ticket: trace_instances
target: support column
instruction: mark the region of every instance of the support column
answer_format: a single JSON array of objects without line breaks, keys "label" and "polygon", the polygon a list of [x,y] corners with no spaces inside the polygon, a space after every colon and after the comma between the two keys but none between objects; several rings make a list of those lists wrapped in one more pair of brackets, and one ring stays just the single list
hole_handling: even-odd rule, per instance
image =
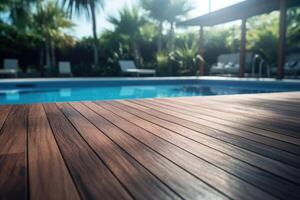
[{"label": "support column", "polygon": [[201,26],[200,29],[199,47],[199,51],[200,55],[203,59],[200,63],[199,68],[199,70],[200,76],[204,76],[205,74],[205,67],[204,58],[203,58],[204,56],[204,33],[203,26]]},{"label": "support column", "polygon": [[246,52],[246,18],[244,18],[242,19],[241,30],[241,38],[240,55],[240,66],[239,75],[240,77],[244,77],[245,72],[245,68]]},{"label": "support column", "polygon": [[280,0],[280,13],[279,32],[279,37],[278,52],[277,71],[277,79],[281,79],[284,78],[284,72],[285,56],[285,52],[286,34],[286,15],[287,9],[286,0]]}]

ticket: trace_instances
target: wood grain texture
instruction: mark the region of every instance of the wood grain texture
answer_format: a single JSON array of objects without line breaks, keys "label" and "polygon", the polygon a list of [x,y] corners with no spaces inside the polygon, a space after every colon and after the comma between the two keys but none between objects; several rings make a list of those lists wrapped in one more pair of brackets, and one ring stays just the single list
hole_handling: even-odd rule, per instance
[{"label": "wood grain texture", "polygon": [[288,152],[294,154],[300,155],[300,146],[287,143],[280,140],[278,140],[267,137],[257,134],[249,132],[247,130],[236,128],[239,125],[236,123],[230,123],[234,125],[234,127],[229,126],[225,121],[224,124],[219,124],[220,120],[216,119],[213,122],[211,117],[209,119],[205,116],[186,111],[176,108],[169,107],[166,105],[151,101],[141,100],[137,101],[135,100],[132,102],[142,103],[142,104],[160,111],[162,111],[167,114],[168,114],[188,120],[193,122],[205,125],[218,130],[223,131],[226,133],[235,135],[271,146]]},{"label": "wood grain texture", "polygon": [[64,103],[59,103],[58,106],[65,114],[84,138],[107,165],[123,184],[131,193],[136,199],[180,199],[180,197],[172,191],[158,179],[150,173],[141,165],[120,148],[111,140],[103,133],[99,130],[78,112],[72,107],[68,104]]},{"label": "wood grain texture", "polygon": [[[79,103],[71,103],[71,105],[94,124],[98,128],[115,142],[139,162],[143,164],[143,166],[154,174],[162,181],[166,184],[182,197],[188,199],[195,199],[199,198],[206,199],[227,199],[226,197],[217,191],[184,170],[165,158],[158,154],[154,151],[130,136],[128,134],[112,124],[101,116],[97,114],[99,112],[98,106],[92,103],[83,103],[87,106]],[[92,108],[95,112],[91,111]]]},{"label": "wood grain texture", "polygon": [[136,116],[141,119],[147,120],[147,121],[159,126],[163,127],[168,130],[172,131],[192,140],[191,143],[195,141],[202,145],[204,145],[213,149],[241,160],[259,168],[260,168],[275,174],[284,178],[290,177],[291,180],[295,180],[295,182],[298,182],[300,178],[299,176],[300,172],[298,168],[279,162],[244,149],[239,147],[234,146],[203,134],[199,134],[199,132],[193,130],[179,125],[175,123],[170,122],[151,115],[147,113],[129,106],[127,105],[133,105],[126,101],[122,101],[122,103],[118,102],[107,102],[107,104],[114,106],[132,114]]},{"label": "wood grain texture", "polygon": [[133,107],[136,109],[140,110],[158,118],[165,120],[196,131],[200,133],[208,136],[225,142],[248,150],[270,158],[299,168],[300,162],[299,156],[294,155],[284,151],[262,144],[259,142],[249,140],[236,134],[228,134],[222,130],[214,129],[216,128],[208,126],[205,124],[197,123],[193,121],[187,120],[187,119],[177,115],[172,115],[165,113],[158,109],[153,109],[156,107],[152,106],[152,107],[140,101],[133,102],[131,101],[122,101],[122,103]]},{"label": "wood grain texture", "polygon": [[[183,98],[175,98],[171,100],[178,103],[179,103],[186,106],[192,105],[190,106],[196,107],[196,109],[204,108],[208,108],[212,110],[216,110],[224,112],[226,112],[240,116],[240,115],[252,118],[259,119],[263,118],[263,121],[267,121],[269,123],[276,123],[275,125],[279,123],[280,126],[283,126],[288,129],[292,128],[294,130],[299,130],[298,127],[300,126],[298,123],[298,119],[293,118],[288,116],[283,116],[270,111],[268,111],[251,107],[239,106],[239,105],[223,102],[217,101],[219,102],[215,102],[208,100],[199,100],[198,98],[194,98],[187,101]],[[258,115],[253,115],[253,113],[255,113]]]},{"label": "wood grain texture", "polygon": [[13,106],[7,105],[9,106],[0,106],[0,131],[2,127],[12,107]]},{"label": "wood grain texture", "polygon": [[[147,124],[138,118],[135,118],[131,115],[120,110],[117,110],[109,106],[105,106],[101,101],[96,103],[107,110],[106,111],[99,107],[97,111],[101,112],[103,116],[122,129],[143,143],[155,150],[191,173],[208,184],[217,187],[221,191],[233,199],[238,198],[236,199],[258,198],[258,196],[266,196],[266,198],[273,198],[267,194],[257,189],[251,185],[219,169],[207,162],[192,155],[180,148],[165,141],[158,137],[154,137],[157,135],[164,137],[172,137],[172,141],[177,140],[176,135],[170,136],[171,133],[166,131],[166,130],[152,124]],[[180,142],[181,145],[186,142],[182,139]],[[205,151],[201,146],[198,151]],[[142,128],[134,125],[139,124]],[[204,153],[211,153],[209,150]],[[115,112],[111,114],[109,111]],[[227,183],[226,185],[222,184],[225,182]],[[190,141],[188,143],[192,145]]]},{"label": "wood grain texture", "polygon": [[130,100],[24,105],[10,105],[0,106],[0,199],[149,199],[300,199],[300,145],[299,141],[300,115],[300,92],[295,92],[281,93],[233,95],[217,96]]},{"label": "wood grain texture", "polygon": [[14,106],[11,111],[8,117],[1,130],[0,139],[0,199],[27,199],[27,165],[26,144],[27,124],[28,110],[28,106],[24,105]]},{"label": "wood grain texture", "polygon": [[58,109],[55,104],[46,104],[44,107],[51,126],[57,142],[60,148],[67,165],[81,195],[85,199],[97,199],[100,197],[104,199],[132,199],[131,197],[109,170],[90,148],[85,142],[75,129]]},{"label": "wood grain texture", "polygon": [[182,103],[182,104],[170,99],[165,99],[162,101],[157,101],[165,105],[166,105],[198,114],[198,113],[205,116],[209,119],[221,119],[216,122],[232,126],[239,120],[239,129],[246,130],[250,132],[262,135],[268,137],[280,140],[294,144],[300,145],[300,139],[298,138],[300,134],[299,129],[300,131],[300,125],[294,123],[289,125],[284,123],[278,120],[276,122],[273,120],[263,119],[258,116],[245,117],[247,116],[233,114],[227,111],[222,111],[205,107],[201,105],[200,108]]},{"label": "wood grain texture", "polygon": [[[155,145],[160,142],[162,146],[167,146],[170,150],[172,147],[169,143],[173,144],[181,148],[179,151],[179,149],[173,148],[173,155],[177,151],[183,157],[177,156],[179,158],[173,161],[180,164],[179,159],[185,158],[188,164],[183,163],[181,166],[209,183],[209,184],[214,185],[224,192],[229,191],[233,192],[234,188],[238,189],[235,193],[240,192],[241,196],[232,196],[232,198],[241,198],[246,199],[247,197],[251,199],[259,197],[252,196],[253,193],[258,194],[261,198],[264,194],[257,191],[253,191],[254,188],[248,185],[248,182],[261,187],[261,189],[266,190],[270,193],[279,197],[283,198],[288,195],[291,198],[298,198],[297,192],[300,188],[297,185],[299,178],[297,169],[294,169],[294,175],[297,177],[290,176],[291,179],[297,183],[293,184],[286,180],[262,171],[228,155],[217,151],[204,145],[202,145],[152,123],[146,121],[122,110],[113,107],[103,102],[97,102],[97,104],[123,118],[142,129],[136,128],[141,133],[137,135],[138,131],[130,132],[142,141],[147,141],[148,137],[154,139],[153,134],[164,140],[154,141]],[[222,189],[223,184],[218,184],[216,177],[222,177],[222,180],[227,182],[228,187],[232,190],[226,188]],[[213,180],[207,179],[205,173],[210,174],[215,174]],[[192,154],[202,159],[193,158],[193,156],[189,156],[183,151],[181,149],[183,149]],[[130,126],[130,123],[125,123],[120,117],[117,121],[122,121],[122,124]],[[245,182],[235,178],[237,177],[244,180]],[[153,149],[159,149],[156,145]],[[146,143],[153,146],[153,143]],[[219,168],[223,169],[224,171],[220,170]],[[201,170],[203,173],[199,173]],[[229,178],[232,181],[228,181]],[[147,131],[142,131],[143,129]]]},{"label": "wood grain texture", "polygon": [[[274,102],[271,100],[267,100],[269,101],[264,100],[254,99],[256,97],[248,98],[246,97],[248,96],[238,96],[232,99],[226,98],[225,98],[220,101],[222,102],[233,103],[238,105],[248,107],[252,107],[263,110],[272,111],[278,114],[283,116],[287,116],[295,118],[299,118],[299,111],[297,111],[294,107],[290,107],[290,105],[289,104],[281,105],[274,105]],[[217,101],[219,100],[215,99],[215,98],[211,100]]]},{"label": "wood grain texture", "polygon": [[[172,110],[180,110],[179,112],[193,116],[195,116],[207,121],[216,123],[234,128],[242,131],[246,131],[267,137],[275,139],[293,144],[298,145],[300,150],[300,139],[293,137],[289,136],[297,136],[300,131],[293,131],[286,129],[279,128],[275,126],[271,123],[265,124],[266,123],[264,119],[254,119],[254,117],[250,118],[245,117],[224,112],[220,112],[215,110],[208,109],[201,107],[201,109],[190,108],[190,107],[185,105],[181,105],[168,99],[162,100],[154,100],[150,103],[157,103],[165,108],[168,108]],[[284,132],[285,134],[280,133]],[[239,123],[237,124],[237,120]]]},{"label": "wood grain texture", "polygon": [[30,194],[30,199],[51,199],[55,200],[72,199],[76,200],[80,198],[75,186],[61,155],[58,147],[47,119],[42,105],[31,105],[29,109],[28,136],[28,162],[29,172]]}]

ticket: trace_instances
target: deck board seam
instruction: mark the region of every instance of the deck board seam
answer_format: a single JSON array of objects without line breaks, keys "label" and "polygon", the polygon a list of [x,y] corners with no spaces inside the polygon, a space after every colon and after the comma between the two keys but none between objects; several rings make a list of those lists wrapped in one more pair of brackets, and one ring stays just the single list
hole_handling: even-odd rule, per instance
[{"label": "deck board seam", "polygon": [[44,104],[41,104],[47,120],[47,122],[51,130],[52,135],[54,138],[56,145],[57,146],[62,159],[65,166],[68,172],[69,176],[70,176],[74,186],[75,186],[77,193],[79,197],[79,198],[83,200],[84,199],[78,187],[79,187],[76,183],[72,174],[70,171],[70,170],[67,164],[66,165],[66,161],[62,152],[60,145],[59,145],[56,137],[54,133],[53,134],[53,129],[48,117],[48,115],[44,107]]},{"label": "deck board seam", "polygon": [[[299,184],[288,179],[286,177],[280,176],[270,171],[268,171],[260,167],[254,165],[239,158],[233,156],[229,154],[222,151],[200,142],[194,139],[188,137],[172,130],[161,126],[158,124],[148,120],[140,117],[130,112],[129,113],[144,120],[148,122],[156,125],[162,128],[162,129],[166,129],[172,132],[188,139],[205,146],[209,148],[219,152],[226,155],[230,156],[230,157],[240,161],[241,162],[246,163],[246,164],[271,174],[277,177],[285,179],[287,181],[292,182],[295,184],[299,185]],[[224,171],[231,174],[231,173],[210,162],[205,160],[202,158],[193,153],[188,151],[181,147],[151,132],[145,129],[142,126],[138,126],[141,128],[155,136],[158,137],[163,140],[174,145],[191,154],[206,162],[207,162]],[[256,154],[259,156],[278,162],[282,163],[282,162],[269,158],[257,153],[253,152],[250,152]],[[130,123],[132,123],[126,119],[120,116],[119,116]],[[286,164],[287,165],[291,167],[296,168],[296,167]],[[125,110],[121,108],[119,108],[126,112],[128,112],[128,111]],[[119,107],[113,106],[115,105],[109,104],[112,106],[117,108]],[[250,151],[249,150],[241,148],[246,151]],[[241,178],[233,174],[231,175],[233,175],[241,179]],[[138,125],[132,124],[136,126]],[[113,112],[116,114],[118,113]],[[109,111],[112,112],[114,111]]]},{"label": "deck board seam", "polygon": [[[238,137],[241,137],[246,140],[253,142],[259,143],[259,144],[274,148],[275,148],[282,151],[286,152],[290,154],[292,154],[296,156],[300,156],[299,154],[296,154],[292,152],[282,148],[280,148],[276,146],[272,146],[268,144],[264,143],[254,140],[247,138],[243,136],[239,135]],[[201,124],[197,122],[194,122],[188,119],[184,119],[185,120],[195,123],[200,125],[205,126],[211,129],[218,130],[216,131],[221,131],[227,134],[236,136],[238,136],[227,131],[221,130],[205,124]],[[147,107],[151,109],[153,109],[159,112],[175,117],[182,119],[183,119],[183,118],[179,116],[172,115],[167,113],[165,113],[161,111],[156,108],[150,107],[152,105],[149,105],[145,107]],[[145,108],[144,104],[140,104],[139,102],[135,101],[128,101],[134,103],[135,103],[141,106],[144,106]],[[267,138],[269,137],[267,137],[261,135],[259,136]],[[289,143],[283,142],[285,143],[289,145],[292,145]],[[279,140],[277,140],[275,141],[284,142],[280,140]],[[180,113],[181,114],[187,115],[188,114]],[[232,127],[227,126],[227,127],[232,128]],[[248,132],[248,133],[250,132],[246,131],[244,132]],[[177,111],[172,111],[175,112]],[[272,138],[268,138],[271,139],[272,139]],[[206,119],[205,121],[207,121]],[[214,123],[213,121],[212,123]],[[274,140],[276,139],[273,139]]]},{"label": "deck board seam", "polygon": [[[221,168],[217,165],[205,159],[200,157],[193,153],[165,139],[145,129],[141,126],[138,126],[138,127],[142,128],[143,130],[168,143],[175,146],[188,153],[217,168],[223,171],[224,172],[229,174],[235,177],[240,180],[245,182],[265,192],[272,196],[279,198],[278,196],[267,191],[262,187],[256,185],[246,180],[246,179],[232,173],[222,168]],[[240,161],[241,162],[256,168],[256,169],[261,170],[276,177],[288,181],[286,182],[290,182],[296,185],[300,185],[300,184],[286,178],[278,175],[266,170],[262,169],[251,164],[241,160],[223,152],[220,152]],[[129,121],[125,118],[119,115],[113,111],[111,111],[104,107],[98,104],[97,105],[102,107],[102,108],[107,110],[117,115],[121,118],[125,120],[129,123],[136,127],[137,125]],[[173,131],[172,131],[173,133],[177,134],[179,134]],[[209,148],[213,149],[215,148],[212,148],[208,146]],[[120,129],[124,130],[121,128],[120,128]],[[207,183],[204,181],[203,181],[203,182]]]},{"label": "deck board seam", "polygon": [[[255,127],[254,125],[248,124],[244,124],[244,126],[248,126],[254,128],[264,130],[270,132],[270,134],[273,133],[280,135],[280,134],[285,135],[291,139],[293,139],[295,138],[299,140],[300,137],[294,134],[297,134],[295,129],[299,128],[298,127],[294,127],[286,130],[290,132],[291,133],[286,133],[282,130],[273,130],[269,128],[270,126],[269,122],[270,123],[274,123],[272,121],[268,121],[268,123],[259,123],[263,126],[266,126],[264,127]],[[228,114],[233,115],[237,118],[238,114],[232,111],[227,111],[221,110],[218,108],[214,108],[211,106],[206,106],[201,109],[203,109],[209,111],[215,111],[221,113],[225,113],[223,114],[230,113]],[[174,101],[169,100],[169,102],[171,102],[174,104],[180,104],[180,106],[187,106],[191,109],[201,108],[200,107],[200,105],[194,105],[188,104],[190,105],[185,105],[184,102]],[[258,120],[247,115],[242,114],[240,115],[244,115],[241,117],[246,117],[244,118]],[[226,121],[227,121],[231,123],[234,122],[231,120],[224,119],[217,117],[215,117]],[[216,116],[210,115],[205,115],[210,117],[214,117]],[[274,127],[277,129],[282,129],[282,127]],[[294,144],[299,146],[300,146],[300,144]],[[291,143],[287,141],[286,141],[284,142]],[[257,134],[259,133],[251,132]],[[206,114],[202,114],[200,115],[204,115]],[[280,125],[283,126],[283,125],[284,124]]]},{"label": "deck board seam", "polygon": [[[218,189],[211,185],[205,182],[197,177],[193,174],[188,171],[182,167],[178,165],[174,162],[163,155],[139,140],[125,131],[115,124],[101,115],[94,111],[94,110],[83,104],[81,105],[83,105],[98,115],[103,118],[107,121],[112,125],[119,129],[127,135],[127,136],[132,138],[139,143],[147,147],[157,154],[175,165],[184,171],[188,173],[203,183],[220,193],[230,199],[232,199],[231,198]],[[147,169],[143,164],[141,164],[143,167]],[[125,149],[123,150],[125,151],[131,156]],[[163,184],[167,185],[169,187],[166,183]],[[174,193],[178,194],[177,192]],[[172,191],[174,190],[172,189],[171,189]],[[120,148],[122,148],[121,146]],[[161,180],[160,178],[159,180]],[[179,196],[181,196],[180,194]]]},{"label": "deck board seam", "polygon": [[[294,145],[299,146],[300,149],[300,145],[299,144],[291,143],[287,141],[281,140],[271,136],[271,135],[269,136],[265,134],[260,134],[260,133],[249,130],[246,130],[247,126],[253,128],[257,129],[257,131],[261,130],[268,131],[275,134],[280,134],[280,133],[273,130],[263,128],[259,127],[251,126],[253,125],[241,124],[246,127],[244,128],[238,128],[234,126],[226,124],[223,124],[218,122],[214,122],[220,125],[225,126],[238,130],[242,131],[246,131],[246,132],[262,136],[264,137],[273,139],[278,141],[283,142]],[[185,114],[192,113],[199,116],[201,119],[209,122],[213,122],[212,120],[209,120],[204,117],[215,118],[216,118],[219,120],[223,120],[224,122],[233,123],[235,122],[229,120],[223,119],[219,117],[214,116],[201,113],[195,111],[195,112],[188,110],[184,109],[181,113],[181,110],[179,113]],[[172,109],[178,109],[178,107],[174,106],[173,103],[168,104],[168,105],[163,102],[153,101],[156,102],[155,103],[148,101],[146,101],[147,103],[155,105],[161,107],[165,108],[165,106],[170,106],[174,108]],[[290,136],[289,135],[286,137],[291,137],[291,139],[295,138],[299,140],[299,138]],[[175,112],[179,112],[174,110],[173,110]]]},{"label": "deck board seam", "polygon": [[[218,100],[218,104],[222,106],[229,106],[232,114],[242,115],[244,116],[248,116],[252,113],[260,110],[258,109],[253,107],[251,108],[247,107],[245,110],[245,107],[234,105],[234,107],[230,107],[233,104],[227,103],[229,104],[219,101]],[[269,111],[261,110],[260,111],[265,113],[259,113],[260,116],[267,118],[270,120],[274,120],[275,119],[271,116],[274,115],[276,116],[275,120],[281,119],[282,121],[282,116],[277,115],[279,114],[271,113],[266,113]],[[283,121],[284,123],[293,124],[296,122],[298,122],[298,120],[297,118],[286,115],[285,114]],[[211,105],[206,105],[206,108],[213,110],[217,110],[219,108],[215,108]],[[184,101],[179,99],[175,102],[181,101],[180,102],[184,103]],[[199,106],[201,105],[194,104],[192,105]],[[243,111],[242,112],[238,109],[243,109]],[[187,102],[186,100],[185,102]]]},{"label": "deck board seam", "polygon": [[[244,137],[236,135],[233,135],[224,131],[221,131],[227,134],[231,135],[236,138],[241,138],[252,143],[260,145],[263,147],[274,149],[277,151],[282,151],[288,154],[290,154],[298,158],[299,156],[295,154],[291,154],[292,153],[274,147],[257,141],[254,141]],[[199,134],[203,134],[218,140],[227,144],[232,145],[239,148],[242,148],[248,151],[261,155],[261,154],[249,149],[246,149],[244,147],[237,146],[236,144],[229,142],[205,133],[203,132],[201,132],[195,128],[194,129],[188,126],[183,125],[179,125],[184,127],[195,131],[199,133]],[[281,161],[281,160],[268,156],[264,155],[261,156],[263,156],[273,160],[275,160],[282,163],[287,164],[291,166],[296,167],[296,166],[289,164],[291,163]],[[146,112],[146,113],[152,116],[154,116],[162,120],[165,120],[171,123],[176,123],[167,119],[160,117],[162,116],[157,116]],[[208,128],[211,129],[219,131],[218,129],[214,129],[213,127],[208,126],[204,124],[200,124],[189,120],[187,121],[198,124]],[[139,106],[148,107],[141,104],[139,104],[136,102],[130,102]],[[183,118],[178,117],[165,113],[163,114],[167,115],[180,119],[182,119]],[[155,111],[163,113],[162,111],[157,110]],[[143,112],[145,112],[145,111],[140,110]],[[153,108],[152,108],[152,109],[156,110]],[[184,119],[184,120],[188,120],[186,119]],[[298,165],[297,167],[299,167]]]},{"label": "deck board seam", "polygon": [[28,137],[29,131],[29,106],[27,106],[27,122],[26,137],[25,135],[26,139],[26,148],[25,152],[26,158],[26,162],[27,170],[26,168],[27,178],[26,176],[27,180],[26,180],[27,182],[27,199],[29,200],[30,198],[30,182],[29,177],[30,179],[29,161],[29,146],[28,148],[29,142],[28,143],[29,139]]},{"label": "deck board seam", "polygon": [[2,130],[4,126],[4,125],[6,122],[8,118],[8,117],[12,111],[14,106],[16,105],[12,105],[9,110],[5,117],[5,121],[4,119],[2,126],[0,128],[0,139],[2,135]]},{"label": "deck board seam", "polygon": [[[227,102],[214,99],[210,99],[210,101],[217,103],[221,103],[221,104],[230,106],[233,102]],[[287,120],[291,122],[294,122],[298,120],[299,118],[294,116],[286,115],[286,114],[283,116],[288,118]],[[252,110],[247,112],[255,112],[257,110],[261,110],[261,108],[253,106],[250,107],[246,109],[250,109]],[[243,105],[235,105],[237,104],[233,105],[236,106],[233,108],[237,109],[240,108],[245,109],[245,108],[241,106]],[[279,115],[280,114],[276,114],[279,118],[281,115],[281,118],[283,114]],[[267,112],[267,110],[262,110],[265,112]]]},{"label": "deck board seam", "polygon": [[[277,106],[277,107],[270,104],[267,104],[267,106],[265,101],[264,104],[265,105],[257,104],[257,102],[249,101],[243,101],[245,104],[254,108],[259,109],[263,108],[263,109],[267,108],[271,110],[276,110],[282,113],[283,112],[289,112],[289,115],[294,118],[299,118],[299,114],[298,112],[294,112],[294,110],[284,109]],[[233,101],[228,100],[226,99],[225,101],[223,100],[220,101],[222,102],[231,103],[235,103],[239,100],[246,100],[244,99],[236,99]],[[213,99],[211,99],[215,102],[217,102],[221,100]],[[241,105],[240,103],[237,104]],[[286,115],[285,113],[284,115]]]},{"label": "deck board seam", "polygon": [[[196,178],[200,181],[217,191],[221,193],[227,197],[231,199],[230,197],[225,194],[222,190],[220,190],[214,186],[208,183],[195,175],[191,172],[179,165],[175,162],[158,152],[153,148],[154,147],[149,146],[137,138],[133,136],[129,133],[120,127],[118,126],[114,123],[107,119],[103,116],[102,117],[104,118],[116,127],[124,132],[130,137],[134,138],[136,140],[149,148],[162,157],[163,157],[171,162],[186,172],[190,174]],[[275,197],[274,195],[267,192],[263,190],[262,190],[270,195]],[[180,147],[178,147],[186,152],[188,151],[186,151]],[[175,146],[177,146],[173,144],[171,142],[170,144]],[[206,162],[210,164],[212,163],[210,163],[204,160],[205,163]],[[243,180],[238,177],[237,178],[243,181],[245,180]],[[91,109],[94,112],[98,115],[100,115],[94,111]],[[195,155],[189,152],[188,153],[192,155]],[[159,137],[157,137],[160,139],[163,139]],[[202,160],[201,158],[197,157],[198,158]],[[155,134],[152,135],[156,136]],[[227,171],[224,172],[228,173]],[[249,184],[251,183],[246,182]],[[250,184],[253,186],[255,185]],[[94,102],[93,102],[94,104],[96,103]],[[104,109],[108,110],[105,108],[104,108]],[[221,169],[221,170],[225,171],[222,169]],[[220,169],[219,166],[218,168]],[[96,105],[98,105],[97,103]],[[111,112],[110,110],[109,112]],[[129,123],[131,123],[130,121]],[[147,132],[149,132],[148,130]]]},{"label": "deck board seam", "polygon": [[[185,199],[179,194],[163,181],[157,176],[145,167],[143,163],[142,163],[137,160],[123,148],[116,142],[104,132],[99,129],[93,122],[81,113],[71,104],[69,104],[70,106],[78,112],[96,128],[100,131],[107,137],[125,153],[139,164],[148,172],[156,178],[163,184],[178,196],[182,199]],[[81,103],[81,104],[89,109],[93,112],[97,114],[98,115],[96,112],[88,107]],[[107,120],[109,123],[110,121]],[[115,127],[119,128],[118,126]],[[104,119],[106,120],[106,118]]]},{"label": "deck board seam", "polygon": [[[132,198],[132,199],[136,199],[133,195],[128,189],[119,179],[115,174],[109,167],[106,163],[98,154],[84,138],[80,132],[76,127],[59,107],[55,102],[55,105],[58,109],[60,111],[70,124],[76,131],[84,142],[85,142],[90,149],[103,164],[110,172],[113,176],[120,184]],[[80,115],[82,115],[84,117],[80,112],[79,111]],[[66,103],[69,105],[72,105],[68,103]]]}]

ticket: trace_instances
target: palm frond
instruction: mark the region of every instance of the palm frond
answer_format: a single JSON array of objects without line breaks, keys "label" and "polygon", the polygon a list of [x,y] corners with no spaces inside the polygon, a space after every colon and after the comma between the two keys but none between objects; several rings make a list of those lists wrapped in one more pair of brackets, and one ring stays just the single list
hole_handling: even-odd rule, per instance
[{"label": "palm frond", "polygon": [[70,16],[77,15],[82,15],[82,14],[86,15],[87,19],[91,17],[91,9],[93,9],[96,11],[100,9],[103,9],[105,5],[105,0],[62,0],[62,4],[64,8],[65,6]]}]

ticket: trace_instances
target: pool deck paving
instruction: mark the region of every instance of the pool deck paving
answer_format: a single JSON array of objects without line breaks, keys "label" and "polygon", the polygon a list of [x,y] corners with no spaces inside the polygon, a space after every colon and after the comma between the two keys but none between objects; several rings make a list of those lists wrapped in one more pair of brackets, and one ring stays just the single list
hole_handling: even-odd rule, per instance
[{"label": "pool deck paving", "polygon": [[300,199],[300,92],[279,93],[171,98],[105,101],[91,101],[24,105],[8,105],[0,106],[0,199],[147,199]]}]

